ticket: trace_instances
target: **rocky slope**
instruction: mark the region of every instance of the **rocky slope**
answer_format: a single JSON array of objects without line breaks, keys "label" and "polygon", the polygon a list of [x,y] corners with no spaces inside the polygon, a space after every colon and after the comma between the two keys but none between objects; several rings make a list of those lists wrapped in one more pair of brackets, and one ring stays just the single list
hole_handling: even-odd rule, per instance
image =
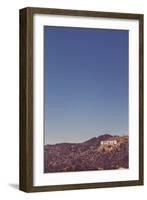
[{"label": "rocky slope", "polygon": [[62,143],[58,144],[50,145],[49,144],[44,146],[44,171],[45,173],[54,172],[58,172],[79,171],[98,170],[102,170],[119,169],[128,168],[128,136],[114,136],[106,134],[98,137],[91,138],[91,139],[82,143]]}]

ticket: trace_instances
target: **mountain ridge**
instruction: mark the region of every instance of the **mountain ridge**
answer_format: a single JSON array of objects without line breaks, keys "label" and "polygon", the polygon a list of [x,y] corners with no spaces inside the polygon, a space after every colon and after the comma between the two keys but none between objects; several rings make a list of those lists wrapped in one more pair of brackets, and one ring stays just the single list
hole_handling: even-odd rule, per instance
[{"label": "mountain ridge", "polygon": [[120,168],[128,168],[128,136],[126,135],[121,136],[117,135],[104,134],[97,137],[90,138],[90,139],[80,143],[64,143],[50,144],[44,145],[44,173],[57,172],[80,171],[97,170],[119,169]]}]

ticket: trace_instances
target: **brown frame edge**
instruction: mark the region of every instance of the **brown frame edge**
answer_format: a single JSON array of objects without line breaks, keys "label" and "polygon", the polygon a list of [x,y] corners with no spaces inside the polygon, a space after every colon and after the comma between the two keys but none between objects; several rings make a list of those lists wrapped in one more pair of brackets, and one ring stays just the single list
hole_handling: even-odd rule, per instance
[{"label": "brown frame edge", "polygon": [[[61,9],[39,8],[28,7],[20,10],[19,15],[19,34],[20,61],[19,66],[20,64],[19,84],[20,90],[19,100],[20,104],[19,125],[20,123],[19,130],[20,128],[19,135],[19,189],[26,192],[35,192],[52,191],[67,190],[103,188],[114,187],[144,185],[144,155],[143,151],[144,149],[143,124],[144,126],[143,111],[144,106],[143,97],[143,78],[144,74],[143,71],[144,47],[143,49],[144,38],[143,31],[144,33],[143,20],[144,16],[141,14],[119,13],[107,12],[87,11],[79,10],[65,10]],[[75,184],[63,185],[41,186],[33,186],[33,14],[50,14],[61,15],[76,16],[103,17],[125,19],[135,19],[139,20],[139,180],[123,181],[114,182],[94,183]]]}]

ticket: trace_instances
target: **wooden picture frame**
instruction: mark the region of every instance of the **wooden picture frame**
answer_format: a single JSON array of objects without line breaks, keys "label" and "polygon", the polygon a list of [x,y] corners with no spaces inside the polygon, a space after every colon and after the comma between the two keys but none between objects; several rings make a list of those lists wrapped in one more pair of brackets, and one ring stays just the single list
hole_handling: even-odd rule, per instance
[{"label": "wooden picture frame", "polygon": [[[120,13],[104,12],[91,11],[73,10],[52,9],[48,8],[35,8],[29,7],[20,10],[20,141],[19,146],[20,152],[19,165],[20,169],[19,176],[20,184],[19,186],[20,190],[27,192],[41,192],[46,191],[69,190],[81,189],[100,188],[130,186],[143,185],[143,165],[143,142],[144,144],[143,135],[143,41],[143,15],[141,14]],[[35,14],[40,15],[47,15],[58,16],[71,17],[90,18],[99,19],[97,18],[110,19],[125,20],[134,21],[138,21],[138,34],[139,36],[138,41],[138,45],[139,53],[138,58],[139,62],[138,67],[139,65],[139,84],[139,122],[139,134],[138,138],[139,148],[138,157],[139,164],[138,175],[138,179],[131,180],[115,181],[87,182],[83,183],[63,184],[56,184],[44,185],[38,186],[34,185],[34,158],[33,154],[34,150],[34,137],[33,133],[34,129],[34,109],[33,111],[34,105],[33,101],[34,99],[34,62],[33,58],[34,52],[33,36],[34,26],[34,22],[33,18]]]}]

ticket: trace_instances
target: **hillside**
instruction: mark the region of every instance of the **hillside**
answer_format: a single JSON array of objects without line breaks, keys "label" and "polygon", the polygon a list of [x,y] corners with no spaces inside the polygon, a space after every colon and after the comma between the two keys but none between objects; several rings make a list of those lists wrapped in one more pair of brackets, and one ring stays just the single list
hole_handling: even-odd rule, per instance
[{"label": "hillside", "polygon": [[91,138],[91,139],[82,143],[63,143],[51,145],[49,144],[44,146],[44,173],[55,172],[79,171],[98,170],[104,170],[124,168],[128,168],[128,136],[114,136],[106,134],[98,137]]}]

